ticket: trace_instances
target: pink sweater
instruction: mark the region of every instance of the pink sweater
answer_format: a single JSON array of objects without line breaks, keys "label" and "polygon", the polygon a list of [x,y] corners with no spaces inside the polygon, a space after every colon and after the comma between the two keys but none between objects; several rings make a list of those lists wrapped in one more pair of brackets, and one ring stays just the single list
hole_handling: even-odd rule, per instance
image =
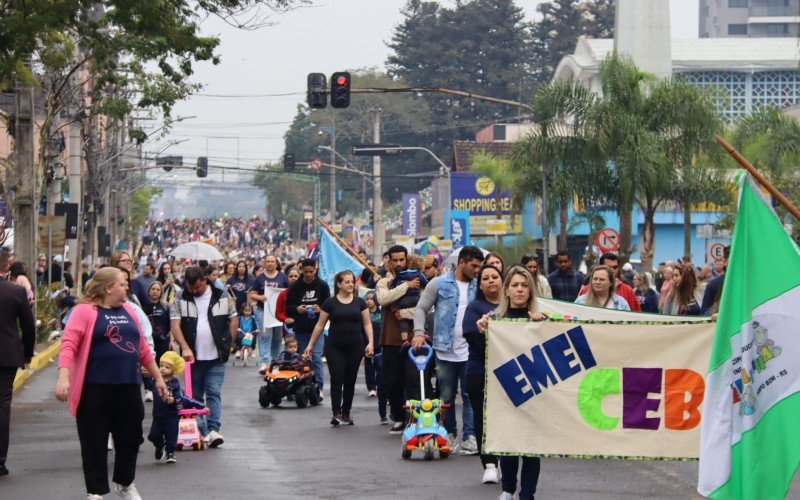
[{"label": "pink sweater", "polygon": [[[98,314],[97,306],[93,304],[81,303],[74,307],[63,333],[58,364],[59,368],[70,368],[70,391],[68,397],[69,411],[76,416],[81,397],[91,345],[91,340]],[[130,306],[123,304],[123,306],[140,331],[140,363],[146,366],[155,359],[148,346],[135,312]]]}]

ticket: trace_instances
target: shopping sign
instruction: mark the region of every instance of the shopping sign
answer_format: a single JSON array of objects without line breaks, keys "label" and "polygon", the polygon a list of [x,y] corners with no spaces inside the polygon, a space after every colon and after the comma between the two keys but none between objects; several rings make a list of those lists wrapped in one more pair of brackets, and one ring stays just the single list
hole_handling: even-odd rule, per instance
[{"label": "shopping sign", "polygon": [[706,372],[713,338],[714,322],[674,323],[549,321],[524,322],[490,321],[488,339],[485,439],[486,452],[499,454],[686,458],[698,458]]},{"label": "shopping sign", "polygon": [[613,252],[619,249],[620,243],[620,234],[613,228],[606,227],[598,232],[595,238],[595,244],[602,253]]}]

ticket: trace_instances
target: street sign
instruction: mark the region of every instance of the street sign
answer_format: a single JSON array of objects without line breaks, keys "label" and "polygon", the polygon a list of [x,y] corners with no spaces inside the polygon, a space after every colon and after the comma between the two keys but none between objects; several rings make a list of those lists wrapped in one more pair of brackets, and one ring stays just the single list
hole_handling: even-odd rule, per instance
[{"label": "street sign", "polygon": [[66,218],[63,214],[59,216],[39,216],[38,221],[38,232],[40,249],[45,249],[52,248],[60,255],[63,251],[66,241]]},{"label": "street sign", "polygon": [[307,211],[305,212],[304,213],[304,218],[305,220],[309,220],[313,219],[313,212]]},{"label": "street sign", "polygon": [[449,255],[453,250],[453,241],[446,239],[441,239],[437,244],[440,254],[445,255]]},{"label": "street sign", "polygon": [[715,243],[710,246],[708,252],[710,257],[715,261],[723,260],[724,256],[724,251],[725,245],[721,243]]},{"label": "street sign", "polygon": [[331,227],[332,231],[337,234],[338,234],[342,233],[343,229],[343,225],[341,224],[332,224]]},{"label": "street sign", "polygon": [[486,222],[485,231],[487,235],[503,235],[507,234],[507,221],[503,219],[491,219]]},{"label": "street sign", "polygon": [[396,144],[358,144],[352,146],[352,154],[355,156],[377,156],[392,155],[400,153],[402,150],[400,146]]},{"label": "street sign", "polygon": [[705,239],[712,238],[713,230],[713,226],[709,224],[702,224],[696,226],[696,238],[701,239]]},{"label": "street sign", "polygon": [[607,227],[598,232],[595,238],[595,244],[602,253],[613,252],[619,249],[620,241],[620,235],[615,229]]}]

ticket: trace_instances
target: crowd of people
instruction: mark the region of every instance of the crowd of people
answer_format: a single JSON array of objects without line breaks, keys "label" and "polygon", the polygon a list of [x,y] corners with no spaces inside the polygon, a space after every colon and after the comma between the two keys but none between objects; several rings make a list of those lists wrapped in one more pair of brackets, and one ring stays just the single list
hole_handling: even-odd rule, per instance
[{"label": "crowd of people", "polygon": [[[106,452],[115,449],[113,480],[117,493],[128,499],[140,498],[134,482],[137,456],[143,437],[144,400],[153,402],[153,427],[148,435],[158,460],[176,463],[177,410],[185,407],[206,408],[208,415],[197,419],[204,442],[213,449],[222,445],[223,386],[229,357],[249,357],[242,340],[249,334],[256,342],[259,374],[264,376],[274,360],[309,362],[320,401],[324,396],[326,364],[330,386],[331,426],[354,426],[352,407],[358,373],[363,365],[368,395],[376,398],[377,420],[393,434],[401,434],[408,422],[405,401],[421,398],[418,371],[406,354],[427,344],[434,350],[433,362],[424,371],[423,384],[426,395],[436,395],[446,407],[453,406],[460,394],[461,410],[443,412],[449,447],[463,455],[480,455],[483,483],[502,483],[501,498],[513,498],[519,485],[519,498],[534,498],[540,469],[540,458],[488,455],[482,450],[486,333],[489,318],[546,319],[538,299],[549,298],[609,309],[681,315],[715,314],[724,280],[724,265],[697,269],[689,262],[664,262],[655,273],[633,271],[629,264],[620,267],[617,254],[603,254],[586,276],[574,270],[568,251],[557,252],[555,270],[545,277],[535,256],[527,254],[508,266],[501,256],[469,245],[460,249],[454,269],[445,269],[436,257],[410,255],[404,246],[391,246],[376,269],[366,269],[358,276],[347,270],[335,274],[332,291],[318,276],[318,261],[308,257],[293,259],[290,234],[254,220],[226,219],[215,222],[192,220],[147,222],[138,255],[119,250],[87,279],[81,299],[72,309],[64,331],[55,396],[68,404],[77,422],[88,499],[96,499],[109,492]],[[19,318],[24,327],[24,346],[0,350],[0,390],[5,391],[7,375],[30,359],[29,298],[18,272],[0,285],[0,296],[16,309],[0,316]],[[188,236],[189,240],[213,239],[237,259],[216,263],[179,261],[166,256],[166,250]],[[0,475],[5,469],[10,398],[0,409]],[[269,289],[280,290],[274,312],[281,326],[265,326]],[[187,362],[192,362],[191,381],[195,401],[184,396],[178,378]],[[23,297],[25,308],[17,307]]]}]

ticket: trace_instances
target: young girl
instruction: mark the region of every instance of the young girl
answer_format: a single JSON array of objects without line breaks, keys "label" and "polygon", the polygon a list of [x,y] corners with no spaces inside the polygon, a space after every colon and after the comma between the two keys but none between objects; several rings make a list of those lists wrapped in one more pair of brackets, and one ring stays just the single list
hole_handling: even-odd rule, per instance
[{"label": "young girl", "polygon": [[[245,303],[241,309],[239,320],[239,327],[235,344],[236,353],[234,358],[243,359],[243,366],[247,367],[247,361],[252,350],[252,344],[253,338],[257,335],[258,331],[252,307],[250,304]],[[243,341],[249,334],[250,345],[244,345]]]},{"label": "young girl", "polygon": [[148,315],[153,332],[153,339],[156,357],[159,361],[162,355],[169,350],[171,345],[170,324],[169,312],[162,302],[163,294],[163,286],[159,281],[154,281],[148,288],[147,292],[152,304],[148,306],[150,310]]}]

